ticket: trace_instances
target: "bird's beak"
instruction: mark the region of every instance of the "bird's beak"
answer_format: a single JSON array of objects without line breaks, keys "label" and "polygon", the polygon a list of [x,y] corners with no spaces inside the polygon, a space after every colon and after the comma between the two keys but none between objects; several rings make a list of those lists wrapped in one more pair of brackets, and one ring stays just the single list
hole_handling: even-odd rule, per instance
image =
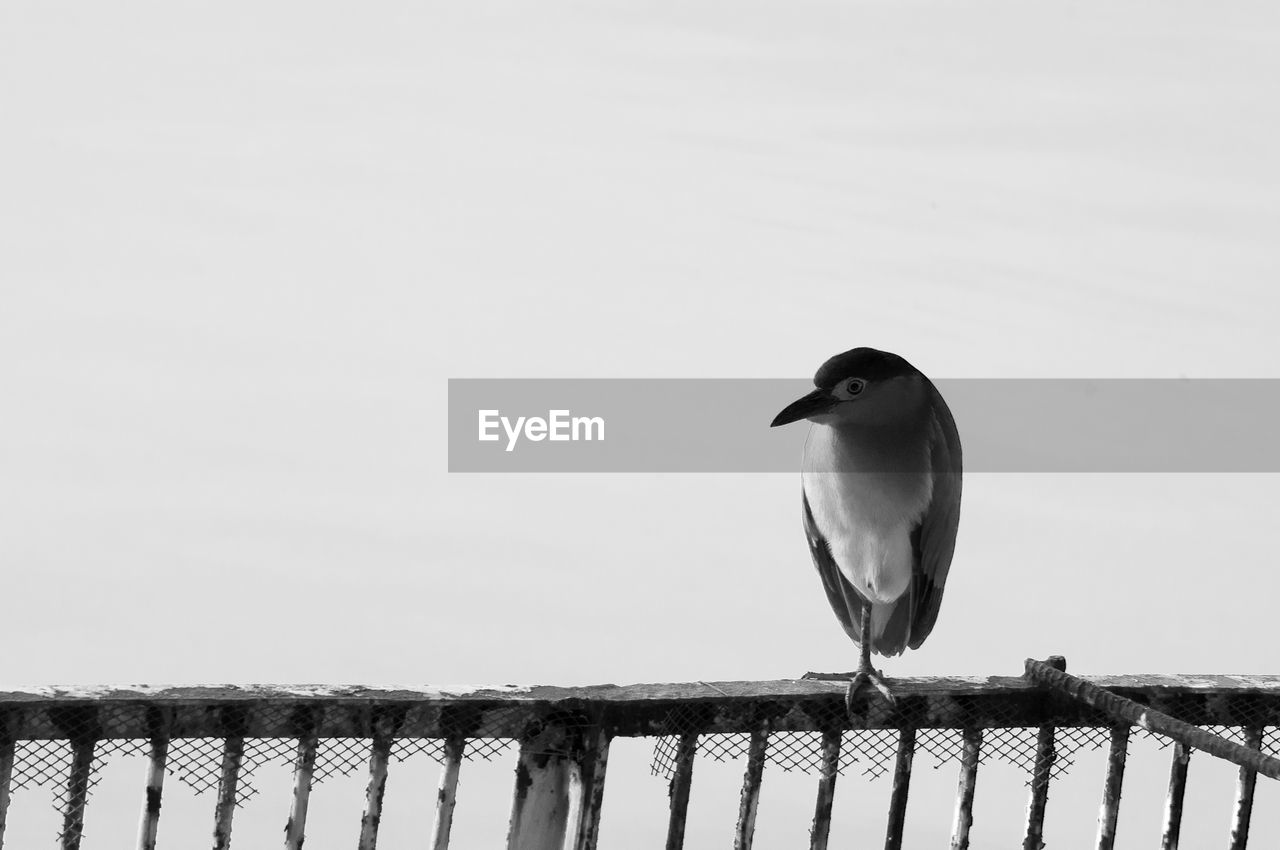
[{"label": "bird's beak", "polygon": [[837,401],[827,390],[819,388],[802,397],[786,407],[772,420],[771,427],[783,425],[804,419],[814,415],[828,411]]}]

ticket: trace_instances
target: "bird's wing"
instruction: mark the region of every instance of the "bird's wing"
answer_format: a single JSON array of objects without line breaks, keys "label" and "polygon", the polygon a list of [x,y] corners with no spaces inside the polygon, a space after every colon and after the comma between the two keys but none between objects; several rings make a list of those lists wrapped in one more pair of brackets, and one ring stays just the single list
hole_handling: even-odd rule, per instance
[{"label": "bird's wing", "polygon": [[831,554],[827,540],[817,526],[807,497],[802,488],[803,524],[813,561],[821,580],[830,604],[846,633],[856,642],[860,641],[862,612],[865,600],[845,578]]},{"label": "bird's wing", "polygon": [[940,607],[946,580],[953,556],[959,521],[962,485],[962,451],[958,431],[949,409],[936,389],[930,384],[934,422],[931,438],[930,462],[933,478],[932,497],[912,535],[915,563],[911,592],[909,645],[913,650],[920,646],[934,627]]}]

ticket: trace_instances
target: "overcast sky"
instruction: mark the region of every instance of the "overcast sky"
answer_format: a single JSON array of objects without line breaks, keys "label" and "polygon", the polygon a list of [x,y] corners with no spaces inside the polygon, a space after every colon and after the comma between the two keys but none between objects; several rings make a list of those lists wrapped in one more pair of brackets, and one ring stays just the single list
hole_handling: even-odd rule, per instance
[{"label": "overcast sky", "polygon": [[[1280,164],[1280,16],[1269,3],[856,2],[636,3],[12,3],[0,10],[0,548],[5,577],[4,682],[614,682],[776,678],[852,666],[854,651],[828,610],[799,530],[798,475],[465,476],[446,473],[446,379],[453,377],[807,377],[827,355],[861,344],[894,350],[934,377],[1280,377],[1276,339]],[[939,624],[923,650],[886,662],[887,674],[1017,673],[1026,655],[1065,654],[1075,672],[1274,672],[1276,475],[973,475],[967,480],[959,545]]]}]

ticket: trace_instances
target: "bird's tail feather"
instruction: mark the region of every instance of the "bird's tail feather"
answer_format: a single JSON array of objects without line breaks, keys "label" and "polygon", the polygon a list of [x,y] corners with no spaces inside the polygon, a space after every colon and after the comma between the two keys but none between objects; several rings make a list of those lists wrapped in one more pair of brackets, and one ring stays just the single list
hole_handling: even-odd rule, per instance
[{"label": "bird's tail feather", "polygon": [[[871,625],[872,649],[882,656],[894,656],[902,654],[908,648],[912,630],[914,602],[914,593],[909,591],[892,603],[872,603],[871,608],[872,621]],[[840,591],[847,614],[846,631],[856,644],[860,642],[863,611],[866,600],[846,581],[841,581]]]},{"label": "bird's tail feather", "polygon": [[913,594],[908,592],[894,602],[885,604],[873,604],[872,609],[872,626],[873,648],[877,653],[886,656],[894,656],[903,654],[909,643],[913,618],[912,611]]}]

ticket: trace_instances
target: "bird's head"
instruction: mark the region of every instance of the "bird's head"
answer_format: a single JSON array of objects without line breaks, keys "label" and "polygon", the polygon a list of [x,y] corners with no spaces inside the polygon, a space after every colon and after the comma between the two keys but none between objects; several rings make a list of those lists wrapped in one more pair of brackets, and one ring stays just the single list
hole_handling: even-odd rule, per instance
[{"label": "bird's head", "polygon": [[901,356],[871,348],[860,347],[839,354],[827,360],[818,370],[814,378],[816,389],[784,408],[772,421],[771,428],[804,419],[823,424],[840,424],[889,425],[920,410],[927,400],[924,376]]}]

